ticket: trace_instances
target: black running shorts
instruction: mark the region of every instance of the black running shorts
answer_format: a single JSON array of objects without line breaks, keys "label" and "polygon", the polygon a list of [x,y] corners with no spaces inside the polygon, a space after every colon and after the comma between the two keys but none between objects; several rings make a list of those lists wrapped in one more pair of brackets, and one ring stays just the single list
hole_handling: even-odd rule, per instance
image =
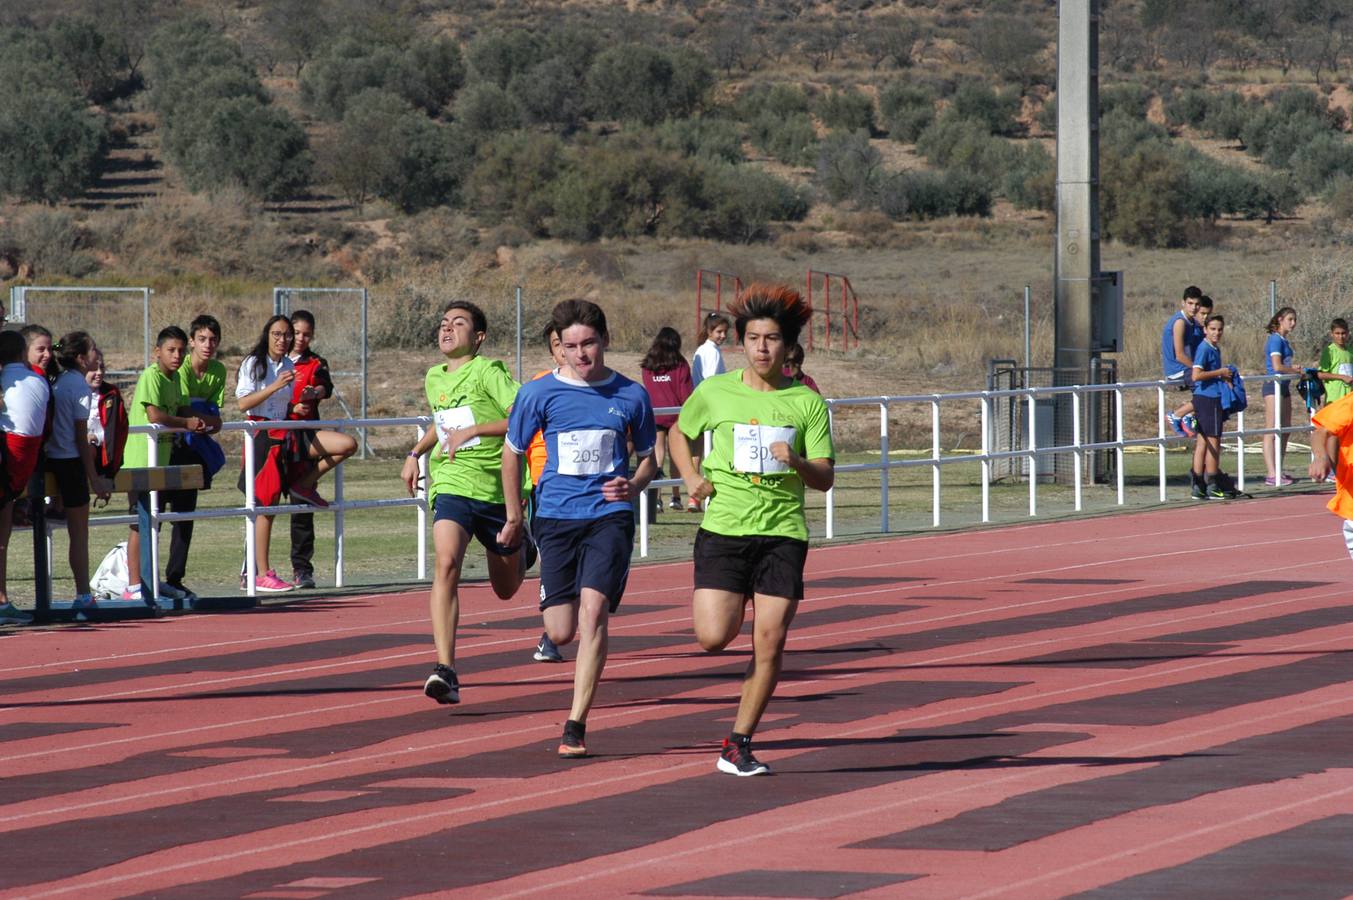
[{"label": "black running shorts", "polygon": [[746,597],[758,594],[792,600],[802,599],[804,591],[803,575],[808,549],[808,542],[792,538],[767,536],[725,536],[701,529],[697,533],[694,548],[694,587],[739,593]]}]

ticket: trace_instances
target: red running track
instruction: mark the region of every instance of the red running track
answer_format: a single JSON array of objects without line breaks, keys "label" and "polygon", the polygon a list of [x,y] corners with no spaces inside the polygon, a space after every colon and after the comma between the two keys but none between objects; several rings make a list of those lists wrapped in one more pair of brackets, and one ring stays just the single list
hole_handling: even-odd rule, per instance
[{"label": "red running track", "polygon": [[808,595],[790,634],[785,678],[756,738],[774,777],[737,779],[714,772],[715,746],[730,725],[747,638],[719,657],[697,652],[689,629],[689,563],[639,567],[612,629],[613,651],[587,733],[592,759],[564,763],[553,755],[570,693],[572,665],[546,666],[529,658],[540,627],[528,582],[515,602],[499,603],[484,586],[465,590],[459,669],[465,686],[460,707],[436,707],[419,689],[432,661],[423,593],[311,601],[244,613],[198,614],[102,626],[7,630],[1,634],[0,895],[301,898],[442,895],[498,897],[575,895],[866,897],[1237,895],[1343,896],[1353,891],[1353,603],[1348,603],[1353,566],[1321,497],[1295,497],[817,548],[808,557]]}]

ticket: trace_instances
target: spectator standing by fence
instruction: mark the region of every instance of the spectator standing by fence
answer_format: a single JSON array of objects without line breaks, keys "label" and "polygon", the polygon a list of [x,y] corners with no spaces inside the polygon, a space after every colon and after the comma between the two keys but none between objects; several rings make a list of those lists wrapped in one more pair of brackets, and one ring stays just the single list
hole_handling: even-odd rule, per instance
[{"label": "spectator standing by fence", "polygon": [[112,485],[96,471],[94,452],[88,438],[88,421],[94,404],[86,376],[90,367],[98,364],[99,352],[93,339],[87,332],[75,331],[64,335],[54,348],[56,359],[62,371],[51,389],[54,409],[52,432],[47,449],[46,470],[54,475],[65,514],[68,537],[68,559],[75,584],[75,596],[71,606],[76,610],[96,608],[90,587],[89,560],[89,523],[91,492],[106,504],[111,494]]},{"label": "spectator standing by fence", "polygon": [[[1294,365],[1294,352],[1289,337],[1297,325],[1297,315],[1292,307],[1282,307],[1276,313],[1267,325],[1268,337],[1264,345],[1265,370],[1268,375],[1302,375],[1302,369]],[[1278,382],[1266,381],[1262,390],[1264,397],[1267,429],[1276,429],[1279,414],[1283,428],[1292,426],[1291,380]],[[1285,453],[1288,442],[1288,435],[1269,435],[1263,436],[1263,451],[1267,474],[1266,485],[1290,485],[1294,480],[1278,470],[1276,455],[1278,446]],[[1275,439],[1280,437],[1281,443],[1275,445]]]},{"label": "spectator standing by fence", "polygon": [[802,370],[805,357],[805,353],[801,345],[796,342],[786,350],[785,366],[782,373],[790,377],[796,382],[802,384],[821,396],[821,391],[812,377]]},{"label": "spectator standing by fence", "polygon": [[[313,313],[302,309],[292,313],[290,320],[293,328],[294,340],[290,355],[296,374],[292,384],[290,420],[319,420],[319,403],[333,396],[333,383],[327,360],[313,351],[311,344],[314,338],[316,325]],[[292,581],[298,588],[315,588],[313,562],[315,535],[313,513],[294,513],[290,522]]]},{"label": "spectator standing by fence", "polygon": [[715,311],[706,315],[696,339],[697,348],[694,355],[691,370],[693,386],[697,386],[706,378],[726,371],[720,347],[726,340],[730,322],[727,316]]},{"label": "spectator standing by fence", "polygon": [[[640,364],[643,385],[655,408],[682,406],[694,388],[690,366],[682,355],[680,334],[674,328],[662,327]],[[660,414],[655,416],[656,440],[654,451],[657,478],[665,477],[663,468],[667,457],[668,435],[677,420],[677,414]],[[679,485],[673,485],[671,490],[670,509],[680,511],[682,507]]]},{"label": "spectator standing by fence", "polygon": [[[1175,384],[1180,391],[1191,391],[1189,382],[1192,363],[1192,355],[1203,338],[1203,328],[1196,320],[1198,302],[1203,293],[1197,286],[1189,286],[1184,290],[1180,309],[1166,321],[1162,334],[1162,367],[1165,380]],[[1166,416],[1168,424],[1180,436],[1193,437],[1192,421],[1189,417],[1193,411],[1191,397]]]},{"label": "spectator standing by fence", "polygon": [[[1350,332],[1347,321],[1342,318],[1336,318],[1331,321],[1329,332],[1330,341],[1323,348],[1318,365],[1318,377],[1323,384],[1326,404],[1334,403],[1348,395],[1353,384],[1353,353],[1348,346]],[[1339,443],[1337,438],[1331,435],[1327,437],[1326,455],[1333,465],[1337,464]]]},{"label": "spectator standing by fence", "polygon": [[28,361],[26,338],[19,331],[0,331],[0,388],[3,394],[3,406],[0,410],[0,435],[4,445],[0,454],[3,476],[0,486],[0,624],[29,624],[33,616],[14,606],[7,593],[7,554],[17,499],[25,489],[38,464],[48,413],[50,390],[45,378],[34,372]]}]

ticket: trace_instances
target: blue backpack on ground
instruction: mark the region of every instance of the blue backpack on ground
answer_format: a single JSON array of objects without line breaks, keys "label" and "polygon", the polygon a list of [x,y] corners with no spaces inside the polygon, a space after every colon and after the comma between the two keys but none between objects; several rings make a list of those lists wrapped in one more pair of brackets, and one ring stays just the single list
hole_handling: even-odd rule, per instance
[{"label": "blue backpack on ground", "polygon": [[1224,380],[1220,380],[1221,398],[1221,408],[1226,417],[1245,410],[1248,405],[1243,379],[1233,364],[1227,367],[1233,376],[1229,384]]}]

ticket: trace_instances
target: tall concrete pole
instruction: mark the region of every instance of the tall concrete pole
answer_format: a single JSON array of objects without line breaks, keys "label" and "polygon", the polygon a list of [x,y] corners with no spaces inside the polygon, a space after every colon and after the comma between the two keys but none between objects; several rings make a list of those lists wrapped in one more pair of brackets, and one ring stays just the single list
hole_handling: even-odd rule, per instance
[{"label": "tall concrete pole", "polygon": [[1098,176],[1099,172],[1098,133],[1098,50],[1099,0],[1060,0],[1057,62],[1056,202],[1055,295],[1055,366],[1063,371],[1060,383],[1068,384],[1086,381],[1092,357],[1098,356],[1093,345],[1093,300],[1100,269]]}]

